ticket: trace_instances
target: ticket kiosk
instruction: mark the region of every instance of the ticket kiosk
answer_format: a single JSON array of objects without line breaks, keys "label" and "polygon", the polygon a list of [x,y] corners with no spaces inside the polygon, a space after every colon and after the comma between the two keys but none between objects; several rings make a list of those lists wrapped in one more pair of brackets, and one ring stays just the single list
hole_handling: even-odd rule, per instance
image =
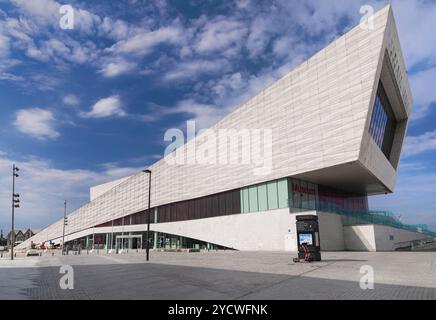
[{"label": "ticket kiosk", "polygon": [[321,252],[319,234],[318,216],[314,215],[301,215],[296,217],[296,221],[298,252],[298,260],[304,260],[308,262],[315,261],[321,261]]}]

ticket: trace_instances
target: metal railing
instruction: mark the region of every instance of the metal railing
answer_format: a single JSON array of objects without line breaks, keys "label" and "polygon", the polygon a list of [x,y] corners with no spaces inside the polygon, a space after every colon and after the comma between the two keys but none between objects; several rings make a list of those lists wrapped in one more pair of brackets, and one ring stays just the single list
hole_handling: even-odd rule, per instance
[{"label": "metal railing", "polygon": [[403,242],[399,242],[394,244],[395,250],[400,251],[419,251],[432,250],[436,250],[436,238],[425,238],[427,239],[415,240],[407,241]]},{"label": "metal railing", "polygon": [[402,223],[395,215],[395,214],[389,211],[379,210],[350,210],[337,207],[334,204],[321,206],[313,201],[301,201],[298,206],[295,206],[292,201],[288,201],[289,207],[294,211],[308,211],[313,210],[341,215],[344,226],[370,224],[382,225],[425,234],[431,237],[436,237],[436,233],[430,230],[427,225],[423,224],[414,225]]}]

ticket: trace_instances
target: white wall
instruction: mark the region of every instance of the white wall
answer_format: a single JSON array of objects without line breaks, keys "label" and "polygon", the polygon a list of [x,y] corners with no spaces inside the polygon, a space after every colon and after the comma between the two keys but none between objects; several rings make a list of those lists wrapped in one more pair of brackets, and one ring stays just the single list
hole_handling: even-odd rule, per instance
[{"label": "white wall", "polygon": [[156,224],[151,227],[155,231],[189,237],[203,241],[217,244],[238,250],[253,251],[297,251],[296,234],[295,215],[289,213],[289,208],[270,211],[231,215],[204,219]]},{"label": "white wall", "polygon": [[[297,251],[296,216],[301,215],[317,215],[319,220],[321,248],[322,251],[394,251],[397,243],[402,242],[427,238],[424,234],[385,226],[373,225],[343,226],[341,216],[334,214],[311,211],[299,213],[292,213],[286,208],[271,211],[241,214],[194,220],[155,224],[151,224],[149,230],[192,238],[244,251]],[[132,225],[108,227],[91,228],[66,236],[64,241],[68,241],[96,233],[127,232],[144,232],[148,226],[144,225]],[[56,243],[60,243],[62,238],[46,238],[41,241],[52,240]],[[389,239],[392,234],[393,240]]]},{"label": "white wall", "polygon": [[[423,239],[429,237],[419,232],[414,232],[392,227],[379,225],[359,225],[357,226],[344,226],[344,236],[345,250],[354,251],[395,251],[397,243]],[[390,236],[394,238],[391,240]]]},{"label": "white wall", "polygon": [[319,219],[321,249],[327,251],[337,251],[344,250],[344,246],[343,231],[341,217],[335,214],[319,213],[312,211],[291,214],[287,208],[270,211],[233,215],[204,219],[178,222],[164,223],[153,225],[152,229],[156,231],[184,236],[209,242],[240,250],[297,251],[296,216],[301,215],[318,215]]},{"label": "white wall", "polygon": [[350,251],[376,251],[376,246],[374,234],[374,229],[373,225],[359,225],[357,226],[344,226],[343,230],[344,242],[344,249]]},{"label": "white wall", "polygon": [[343,228],[341,216],[336,214],[317,212],[319,225],[320,235],[321,251],[340,251],[344,250],[344,245]]},{"label": "white wall", "polygon": [[120,184],[130,178],[131,177],[125,177],[110,182],[95,186],[91,187],[90,190],[90,201],[92,201]]},{"label": "white wall", "polygon": [[[395,244],[397,243],[410,241],[423,239],[429,237],[421,233],[409,231],[401,229],[391,227],[378,225],[374,225],[375,240],[376,244],[377,251],[391,251],[395,249]],[[390,239],[390,236],[393,236],[393,240]]]}]

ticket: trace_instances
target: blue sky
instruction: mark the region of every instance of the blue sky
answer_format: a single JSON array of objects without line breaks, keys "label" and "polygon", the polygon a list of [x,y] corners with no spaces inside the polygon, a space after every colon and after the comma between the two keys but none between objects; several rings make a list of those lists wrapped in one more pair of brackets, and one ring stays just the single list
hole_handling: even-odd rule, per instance
[{"label": "blue sky", "polygon": [[[17,227],[43,227],[62,216],[63,200],[68,199],[70,211],[86,202],[90,186],[128,175],[154,162],[163,155],[165,147],[163,135],[168,128],[181,127],[186,119],[195,119],[198,127],[207,127],[244,101],[312,55],[360,21],[360,6],[369,3],[377,9],[385,5],[386,1],[339,0],[335,1],[294,1],[290,0],[264,1],[164,1],[66,1],[61,3],[51,0],[0,0],[0,228],[10,229],[10,203],[11,163],[16,162],[23,170],[18,182],[18,190],[22,195],[22,207],[17,212]],[[434,120],[436,116],[436,42],[433,34],[436,29],[436,1],[392,1],[415,101],[413,114],[400,167],[396,191],[393,195],[371,197],[371,207],[392,210],[408,223],[426,223],[436,230],[436,125]],[[71,31],[59,28],[59,6],[69,3],[75,10],[75,26]]]}]

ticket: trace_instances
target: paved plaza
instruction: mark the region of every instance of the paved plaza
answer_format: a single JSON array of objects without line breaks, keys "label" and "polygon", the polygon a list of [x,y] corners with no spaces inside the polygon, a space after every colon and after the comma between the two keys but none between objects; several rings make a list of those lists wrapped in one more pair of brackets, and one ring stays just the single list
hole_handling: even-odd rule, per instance
[{"label": "paved plaza", "polygon": [[[145,262],[145,254],[133,252],[121,254],[98,253],[66,256],[46,254],[41,257],[20,257],[13,261],[4,258],[0,259],[0,299],[187,299],[191,300],[210,299],[419,299],[436,299],[436,252],[323,252],[323,261],[307,264],[296,264],[291,261],[295,254],[280,252],[265,252],[211,251],[210,252],[190,253],[151,252],[149,263]],[[62,290],[59,284],[62,275],[59,268],[63,265],[71,265],[74,272],[74,290]],[[370,266],[374,271],[374,289],[361,290],[360,283],[362,266]]]}]

